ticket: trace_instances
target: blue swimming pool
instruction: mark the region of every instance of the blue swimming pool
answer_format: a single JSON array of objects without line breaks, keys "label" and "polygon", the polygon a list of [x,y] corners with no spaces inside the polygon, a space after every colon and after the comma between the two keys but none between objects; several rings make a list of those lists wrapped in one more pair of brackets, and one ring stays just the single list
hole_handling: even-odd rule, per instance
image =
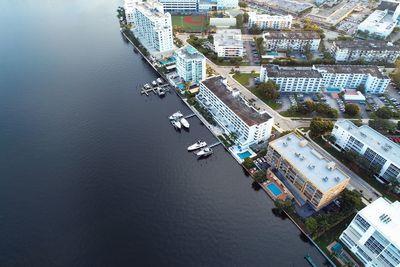
[{"label": "blue swimming pool", "polygon": [[244,151],[246,152],[239,153],[237,154],[240,158],[241,159],[243,160],[251,156],[251,153],[248,151]]},{"label": "blue swimming pool", "polygon": [[275,184],[273,183],[271,183],[267,185],[267,188],[272,192],[275,197],[277,197],[282,194],[282,192],[279,187]]},{"label": "blue swimming pool", "polygon": [[326,91],[330,93],[337,92],[337,93],[341,92],[340,88],[326,88]]}]

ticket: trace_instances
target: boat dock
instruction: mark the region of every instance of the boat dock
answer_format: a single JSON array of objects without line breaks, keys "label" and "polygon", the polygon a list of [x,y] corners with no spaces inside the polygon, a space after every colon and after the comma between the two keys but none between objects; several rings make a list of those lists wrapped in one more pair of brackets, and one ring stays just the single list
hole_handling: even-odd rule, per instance
[{"label": "boat dock", "polygon": [[209,148],[213,148],[213,147],[223,144],[220,142],[221,141],[217,142],[209,146]]},{"label": "boat dock", "polygon": [[190,114],[184,117],[186,119],[196,116],[196,115],[197,114],[193,113],[191,114]]},{"label": "boat dock", "polygon": [[[149,96],[149,93],[154,92],[152,93],[157,94],[157,89],[158,87],[163,89],[165,93],[170,91],[170,88],[168,84],[166,83],[164,84],[163,84],[155,86],[151,86],[151,85],[148,87],[145,86],[146,84],[139,86],[141,89],[140,93],[142,94],[146,94],[144,95]],[[148,83],[147,85],[149,85]]]}]

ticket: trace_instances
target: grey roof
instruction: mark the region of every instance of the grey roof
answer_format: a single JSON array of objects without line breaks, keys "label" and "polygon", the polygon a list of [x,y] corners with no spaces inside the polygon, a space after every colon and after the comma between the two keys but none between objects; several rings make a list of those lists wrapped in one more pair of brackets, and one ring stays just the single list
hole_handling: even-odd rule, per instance
[{"label": "grey roof", "polygon": [[248,125],[251,126],[263,123],[272,118],[268,113],[260,113],[251,107],[249,107],[241,97],[234,97],[231,90],[223,83],[224,79],[222,76],[215,76],[205,80],[201,82],[203,84],[210,90],[227,106],[239,117]]},{"label": "grey roof", "polygon": [[387,50],[388,51],[396,51],[400,53],[400,46],[396,45],[380,40],[351,40],[341,41],[337,40],[339,41],[334,41],[336,45],[337,46],[342,49],[359,50],[366,50],[383,51]]},{"label": "grey roof", "polygon": [[322,78],[322,75],[316,70],[310,68],[304,69],[305,68],[299,69],[298,69],[294,67],[286,68],[282,68],[276,65],[275,65],[267,64],[269,65],[265,65],[262,67],[266,68],[268,77],[278,77],[299,78]]},{"label": "grey roof", "polygon": [[316,149],[317,148],[311,146],[306,139],[300,137],[294,133],[290,133],[273,141],[269,145],[273,148],[299,172],[303,177],[307,179],[322,192],[328,191],[345,180],[350,179],[342,170],[337,167],[335,162],[332,162],[322,156]]},{"label": "grey roof", "polygon": [[316,39],[320,39],[320,35],[316,32],[312,31],[269,31],[264,33],[264,38],[269,39],[298,39],[305,40]]},{"label": "grey roof", "polygon": [[387,76],[382,74],[378,67],[373,65],[314,65],[314,69],[315,68],[319,70],[325,70],[330,73],[339,73],[346,74],[350,73],[355,74],[369,74],[376,77],[381,78],[381,79],[388,78]]},{"label": "grey roof", "polygon": [[378,7],[377,9],[380,10],[384,11],[387,10],[393,12],[394,12],[400,3],[399,2],[387,1],[382,1]]},{"label": "grey roof", "polygon": [[190,59],[202,59],[206,57],[196,49],[190,45],[187,45],[175,51],[175,53],[179,56],[183,58]]}]

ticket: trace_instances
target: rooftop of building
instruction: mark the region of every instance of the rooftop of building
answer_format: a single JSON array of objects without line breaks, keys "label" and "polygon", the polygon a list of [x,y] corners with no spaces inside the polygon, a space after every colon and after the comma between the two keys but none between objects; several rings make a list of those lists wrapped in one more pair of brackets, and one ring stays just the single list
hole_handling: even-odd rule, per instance
[{"label": "rooftop of building", "polygon": [[377,8],[379,10],[387,10],[393,12],[395,11],[400,4],[399,2],[391,1],[382,1]]},{"label": "rooftop of building", "polygon": [[345,74],[369,74],[375,77],[382,78],[387,78],[387,76],[383,74],[382,73],[377,66],[373,65],[314,65],[313,67],[314,69],[318,69],[320,71],[325,71],[330,73]]},{"label": "rooftop of building", "polygon": [[335,43],[338,47],[342,49],[363,50],[386,51],[384,50],[392,51],[396,51],[400,53],[400,46],[392,44],[392,43],[381,40],[346,40],[342,41],[338,40],[340,41],[335,41]]},{"label": "rooftop of building", "polygon": [[205,80],[201,82],[203,84],[210,90],[227,106],[241,119],[248,125],[251,126],[263,123],[267,121],[272,118],[267,112],[261,113],[257,111],[253,108],[248,105],[240,96],[233,96],[232,91],[226,84],[226,80],[221,76],[215,76]]},{"label": "rooftop of building", "polygon": [[256,18],[261,20],[264,19],[273,19],[271,18],[278,19],[291,19],[294,17],[291,15],[277,15],[265,14],[261,14],[254,12],[248,12],[249,17],[256,17]]},{"label": "rooftop of building", "polygon": [[381,197],[376,200],[361,210],[358,214],[368,221],[373,227],[377,229],[380,234],[381,234],[399,249],[400,249],[400,211],[400,202],[396,201],[392,203],[385,199]]},{"label": "rooftop of building", "polygon": [[240,29],[218,29],[214,35],[214,45],[216,44],[224,46],[235,46],[242,47],[243,43],[241,31]]},{"label": "rooftop of building", "polygon": [[350,179],[346,174],[337,167],[335,162],[330,161],[319,153],[315,147],[310,145],[307,140],[293,133],[291,133],[268,143],[273,148],[299,172],[303,177],[307,179],[322,192],[326,192],[335,187],[344,181]]},{"label": "rooftop of building", "polygon": [[301,39],[305,40],[314,39],[320,39],[320,35],[317,32],[313,31],[269,31],[264,33],[264,38],[267,39]]},{"label": "rooftop of building", "polygon": [[397,23],[390,14],[389,15],[387,11],[378,10],[376,10],[368,16],[364,21],[360,23],[359,27],[372,28],[384,30],[390,29],[396,25]]},{"label": "rooftop of building", "polygon": [[396,163],[397,166],[400,167],[400,146],[389,139],[372,128],[367,125],[364,125],[359,127],[355,125],[355,124],[348,120],[339,120],[335,123],[345,129],[365,144],[378,153],[382,156]]},{"label": "rooftop of building", "polygon": [[162,18],[166,18],[170,17],[170,14],[168,13],[164,13],[163,5],[157,1],[153,0],[149,0],[141,2],[140,1],[134,6],[139,10],[148,17],[150,18],[153,17]]},{"label": "rooftop of building", "polygon": [[267,70],[267,72],[268,77],[277,77],[298,78],[322,78],[322,75],[316,70],[309,68],[303,69],[305,68],[297,68],[293,67],[287,68],[282,68],[277,65],[273,65],[270,64],[262,66]]},{"label": "rooftop of building", "polygon": [[190,45],[186,45],[175,51],[175,54],[180,57],[186,59],[197,59],[202,60],[200,59],[205,59],[205,56],[196,49]]}]

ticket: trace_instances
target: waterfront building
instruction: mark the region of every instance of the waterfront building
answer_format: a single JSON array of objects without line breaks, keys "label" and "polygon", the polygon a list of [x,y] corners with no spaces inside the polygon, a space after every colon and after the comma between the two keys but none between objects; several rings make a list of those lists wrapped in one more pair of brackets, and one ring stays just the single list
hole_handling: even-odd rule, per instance
[{"label": "waterfront building", "polygon": [[214,10],[223,10],[227,9],[238,8],[238,0],[160,0],[158,1],[164,5],[164,11],[174,13],[196,13],[198,12],[203,13]]},{"label": "waterfront building", "polygon": [[271,51],[285,51],[290,49],[292,50],[303,51],[308,46],[310,49],[310,51],[317,51],[319,47],[321,40],[319,34],[313,31],[271,31],[263,33],[263,36],[266,50]]},{"label": "waterfront building", "polygon": [[267,162],[280,173],[283,175],[283,182],[293,194],[298,203],[308,202],[314,210],[318,210],[325,206],[335,199],[345,188],[350,180],[347,174],[340,169],[335,161],[330,161],[322,155],[326,151],[317,151],[317,146],[311,146],[307,140],[299,136],[295,133],[291,133],[270,142],[267,149]]},{"label": "waterfront building", "polygon": [[244,48],[243,47],[242,35],[240,29],[218,29],[214,37],[214,45],[215,51],[219,57],[242,57]]},{"label": "waterfront building", "polygon": [[380,179],[389,182],[393,179],[400,180],[400,146],[367,125],[357,126],[349,120],[338,120],[335,124],[331,134],[335,139],[335,145],[344,151],[352,151],[364,157],[370,166],[376,166],[378,171],[375,175]]},{"label": "waterfront building", "polygon": [[139,0],[124,0],[124,7],[126,19],[127,23],[134,23],[134,8],[137,2],[138,4]]},{"label": "waterfront building", "polygon": [[211,113],[214,119],[220,127],[224,129],[227,134],[233,134],[237,136],[236,143],[242,147],[247,147],[253,144],[265,141],[270,137],[273,124],[273,118],[265,111],[260,112],[253,107],[242,97],[237,89],[233,89],[227,84],[227,80],[221,76],[214,76],[200,82],[200,88],[199,93],[196,97],[199,103]]},{"label": "waterfront building", "polygon": [[272,29],[276,30],[289,29],[291,28],[293,18],[292,15],[286,15],[284,16],[278,15],[258,14],[255,12],[249,12],[248,27],[250,28],[254,25],[258,26],[259,28],[264,30],[267,29]]},{"label": "waterfront building", "polygon": [[190,45],[187,45],[175,51],[176,67],[178,75],[186,82],[190,82],[192,84],[198,84],[202,80],[206,78],[206,57]]},{"label": "waterfront building", "polygon": [[385,266],[386,267],[400,267],[400,202],[396,201],[392,203],[384,198],[381,197],[376,200],[358,212],[349,225],[342,233],[339,238],[343,244],[349,248],[363,264],[367,267]]},{"label": "waterfront building", "polygon": [[260,81],[263,82],[270,80],[274,81],[280,88],[279,90],[283,92],[318,92],[322,89],[334,88],[339,90],[348,89],[355,89],[360,86],[364,86],[367,93],[378,94],[383,93],[389,84],[390,80],[387,76],[382,73],[377,66],[363,65],[315,65],[311,68],[281,67],[271,64],[267,65],[261,66],[260,77]]},{"label": "waterfront building", "polygon": [[362,59],[366,62],[379,62],[394,63],[400,55],[400,46],[392,44],[393,43],[377,40],[350,40],[346,41],[333,41],[331,49],[331,53],[337,62],[349,62],[358,60]]},{"label": "waterfront building", "polygon": [[157,57],[163,53],[172,51],[174,47],[173,43],[172,22],[170,13],[164,13],[163,5],[155,0],[149,0],[137,3],[134,8],[134,25],[133,32],[135,36],[146,48],[152,55]]},{"label": "waterfront building", "polygon": [[239,7],[239,0],[217,0],[217,9],[219,10],[230,9],[234,9]]},{"label": "waterfront building", "polygon": [[379,38],[385,38],[389,36],[393,31],[397,24],[400,13],[400,3],[395,1],[382,1],[376,10],[366,18],[363,22],[359,24],[358,29],[360,31],[367,33],[372,36],[375,36]]}]

